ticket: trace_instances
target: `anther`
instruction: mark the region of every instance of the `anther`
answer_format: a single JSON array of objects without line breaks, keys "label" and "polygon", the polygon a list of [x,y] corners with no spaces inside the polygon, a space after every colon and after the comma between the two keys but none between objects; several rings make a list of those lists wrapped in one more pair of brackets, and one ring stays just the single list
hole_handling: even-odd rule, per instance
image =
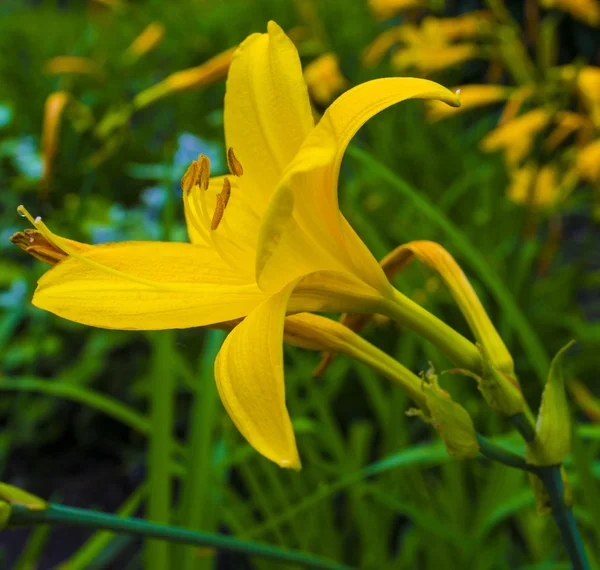
[{"label": "anther", "polygon": [[228,167],[230,171],[233,175],[238,177],[243,175],[243,168],[241,164],[235,155],[232,147],[229,147],[227,154],[227,161]]},{"label": "anther", "polygon": [[183,191],[187,194],[191,191],[193,187],[197,184],[199,180],[200,166],[197,161],[193,161],[188,168],[185,173],[181,180],[181,186]]},{"label": "anther", "polygon": [[183,191],[187,194],[191,191],[194,186],[198,185],[205,190],[208,188],[210,176],[210,160],[206,156],[202,154],[198,156],[198,160],[191,163],[183,177],[182,176],[181,184]]},{"label": "anther", "polygon": [[224,211],[224,203],[222,195],[217,193],[216,197],[217,201],[211,224],[211,230],[215,231],[218,227],[222,219]]},{"label": "anther", "polygon": [[223,211],[226,208],[230,197],[231,189],[231,184],[228,178],[226,176],[224,179],[222,191],[221,191],[220,195],[222,199],[223,207]]},{"label": "anther", "polygon": [[210,159],[206,156],[202,154],[198,155],[199,172],[199,179],[198,183],[201,189],[207,190],[209,186],[210,174]]}]

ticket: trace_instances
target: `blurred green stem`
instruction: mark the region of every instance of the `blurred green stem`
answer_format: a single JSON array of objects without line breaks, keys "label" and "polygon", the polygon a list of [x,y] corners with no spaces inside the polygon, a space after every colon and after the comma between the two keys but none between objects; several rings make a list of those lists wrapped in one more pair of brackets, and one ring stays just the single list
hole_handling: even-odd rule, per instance
[{"label": "blurred green stem", "polygon": [[[224,337],[223,331],[206,331],[206,335],[201,358],[197,383],[190,415],[190,433],[188,441],[187,479],[183,488],[183,508],[181,522],[187,528],[203,530],[212,530],[216,523],[211,515],[215,510],[211,504],[214,499],[211,485],[214,475],[211,462],[213,454],[213,440],[218,407],[220,404],[215,384],[213,368],[215,359]],[[176,566],[182,570],[207,569],[214,565],[214,557],[199,558],[196,549],[185,547],[180,550],[181,560]]]},{"label": "blurred green stem", "polygon": [[[171,506],[171,476],[169,466],[172,453],[172,437],[174,394],[176,386],[173,355],[174,347],[174,331],[162,331],[151,334],[153,350],[150,390],[150,412],[151,434],[148,453],[148,475],[149,491],[147,507],[147,518],[151,521],[168,524]],[[149,570],[162,570],[170,568],[170,546],[167,542],[147,541],[145,553],[145,567]]]},{"label": "blurred green stem", "polygon": [[[197,532],[174,526],[158,524],[135,518],[128,518],[82,509],[50,504],[47,510],[30,510],[25,507],[13,505],[8,527],[14,527],[44,524],[64,524],[97,529],[101,529],[159,539],[172,542],[213,548],[225,551],[239,552],[251,556],[256,556],[281,562],[300,565],[304,567],[325,570],[353,570],[350,567],[321,559],[305,553],[281,549],[268,545],[235,539],[231,537]],[[160,570],[169,570],[172,566],[163,566]]]}]

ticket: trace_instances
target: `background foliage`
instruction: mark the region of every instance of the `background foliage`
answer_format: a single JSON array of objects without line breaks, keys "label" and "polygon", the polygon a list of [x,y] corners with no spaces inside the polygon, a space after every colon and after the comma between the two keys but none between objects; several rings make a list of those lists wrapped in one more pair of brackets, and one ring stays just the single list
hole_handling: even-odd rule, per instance
[{"label": "background foliage", "polygon": [[[152,334],[93,329],[70,323],[31,307],[30,298],[44,267],[10,244],[9,236],[25,227],[15,210],[21,202],[63,236],[94,243],[128,239],[186,240],[178,180],[199,151],[210,156],[215,171],[225,171],[222,116],[223,78],[169,94],[133,114],[129,106],[136,95],[179,70],[198,66],[275,20],[295,37],[304,66],[325,53],[335,52],[347,87],[372,78],[400,74],[388,52],[375,66],[365,66],[361,54],[383,31],[408,22],[419,26],[426,6],[378,20],[367,2],[270,0],[97,2],[10,2],[0,4],[0,187],[1,220],[0,415],[0,479],[52,500],[75,506],[142,514],[150,496],[172,505],[167,511],[155,508],[150,518],[304,550],[367,569],[406,568],[567,568],[551,519],[536,516],[533,496],[524,474],[481,460],[452,462],[430,429],[403,414],[409,405],[405,395],[363,367],[339,356],[320,379],[311,378],[319,355],[285,347],[287,396],[305,469],[299,475],[279,469],[247,447],[220,406],[212,377],[212,363],[222,337],[218,331],[188,330]],[[426,117],[422,103],[408,101],[371,120],[359,133],[344,161],[340,194],[344,213],[378,258],[402,242],[421,239],[437,240],[453,254],[465,270],[513,354],[524,391],[535,410],[550,357],[572,337],[580,341],[568,359],[575,414],[580,421],[569,470],[575,493],[576,512],[594,563],[600,555],[600,464],[595,461],[600,444],[598,367],[599,309],[598,180],[582,177],[571,192],[542,209],[530,199],[517,204],[506,197],[516,171],[499,153],[484,153],[479,142],[496,127],[504,105],[498,103],[434,123]],[[542,35],[527,36],[529,26],[552,21],[551,50],[557,66],[599,64],[600,32],[569,13],[526,2],[431,2],[439,17],[492,8],[494,23],[504,17],[535,66],[534,101],[549,101],[543,90],[551,74],[541,57]],[[41,528],[33,532],[13,531],[0,534],[3,568],[142,568],[145,551],[139,540],[81,530]],[[450,86],[469,83],[519,86],[494,37],[475,40],[479,57],[426,75]],[[378,319],[364,335],[414,371],[450,368],[450,363],[411,333]],[[397,280],[397,286],[466,335],[466,326],[450,296],[431,271],[414,265]],[[441,382],[470,412],[479,431],[491,437],[510,433],[508,426],[485,407],[470,379],[447,374]],[[275,564],[163,544],[174,568],[276,568]],[[580,149],[597,135],[600,124],[591,123],[587,141],[571,132],[553,154],[542,146],[548,132],[538,132],[529,155],[538,164],[575,164]],[[55,92],[69,93],[54,146],[41,134],[52,113],[46,101]],[[145,53],[134,57],[128,46],[153,21],[164,27],[164,38]],[[59,55],[86,58],[86,72],[57,73],[48,62]],[[161,439],[172,458],[166,465],[147,445]],[[175,400],[175,409],[150,410],[157,395]],[[586,113],[571,97],[561,108]],[[317,113],[327,104],[313,91]],[[416,65],[410,75],[424,74]]]}]

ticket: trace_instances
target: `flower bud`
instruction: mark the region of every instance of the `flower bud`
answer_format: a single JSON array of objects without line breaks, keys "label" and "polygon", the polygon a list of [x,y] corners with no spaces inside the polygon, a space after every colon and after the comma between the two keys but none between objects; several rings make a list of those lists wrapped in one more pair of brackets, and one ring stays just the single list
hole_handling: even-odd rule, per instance
[{"label": "flower bud", "polygon": [[529,464],[539,466],[547,466],[561,464],[570,451],[571,440],[570,415],[567,400],[563,374],[562,363],[565,353],[572,346],[573,340],[559,351],[552,361],[548,378],[542,397],[536,428],[536,435],[534,440],[528,444],[526,451],[526,458]]},{"label": "flower bud", "polygon": [[427,423],[431,423],[438,432],[443,441],[449,455],[454,456],[459,459],[475,458],[479,452],[479,447],[474,426],[469,414],[461,405],[453,401],[449,393],[440,387],[436,376],[431,369],[424,375],[423,389],[425,393],[427,406],[431,415],[431,419],[427,418],[422,411],[414,410],[409,410],[408,415],[417,415]]}]

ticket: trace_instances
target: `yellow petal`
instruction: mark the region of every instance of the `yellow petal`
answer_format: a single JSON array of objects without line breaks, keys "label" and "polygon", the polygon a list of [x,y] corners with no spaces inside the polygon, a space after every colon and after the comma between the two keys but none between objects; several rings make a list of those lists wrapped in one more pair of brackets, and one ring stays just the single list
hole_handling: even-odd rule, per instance
[{"label": "yellow petal", "polygon": [[224,108],[225,132],[227,147],[232,147],[244,170],[242,181],[244,189],[260,207],[264,208],[284,169],[292,159],[314,124],[307,91],[297,51],[294,45],[277,24],[271,21],[268,25],[268,34],[253,34],[240,45],[233,59],[228,75]]},{"label": "yellow petal", "polygon": [[256,285],[245,280],[225,264],[216,252],[210,248],[181,243],[145,242],[123,242],[89,247],[76,258],[70,258],[58,264],[40,278],[33,300],[34,305],[64,318],[87,325],[113,329],[153,330],[186,328],[212,324],[245,316],[265,298]]},{"label": "yellow petal", "polygon": [[260,217],[240,183],[240,179],[229,175],[230,196],[218,227],[212,231],[211,226],[217,204],[217,196],[223,191],[225,176],[212,177],[205,191],[197,185],[189,191],[183,190],[184,208],[189,238],[192,243],[204,245],[216,250],[228,265],[249,281],[253,281],[257,239],[260,225]]},{"label": "yellow petal", "polygon": [[580,20],[592,26],[600,26],[600,2],[597,0],[542,0],[542,5],[546,8],[553,8],[561,10],[571,14],[575,18]]},{"label": "yellow petal", "polygon": [[311,350],[318,350],[345,354],[369,366],[387,378],[398,384],[423,410],[427,410],[425,393],[422,388],[422,380],[417,376],[394,359],[371,344],[342,324],[327,318],[309,313],[302,313],[286,317],[284,338],[287,343]]},{"label": "yellow petal", "polygon": [[446,284],[476,338],[481,345],[494,366],[503,372],[514,375],[514,364],[511,356],[488,316],[484,308],[463,271],[448,251],[435,242],[425,241],[413,241],[398,247],[389,254],[380,262],[388,275],[398,271],[406,265],[414,256],[437,272]]},{"label": "yellow petal", "polygon": [[[427,80],[411,78],[386,78],[364,83],[344,93],[327,110],[321,120],[306,139],[297,155],[287,169],[264,215],[259,236],[256,271],[258,283],[265,289],[277,290],[286,282],[306,273],[309,266],[315,271],[334,268],[331,263],[341,266],[384,294],[389,292],[389,284],[377,262],[339,211],[337,192],[339,170],[346,147],[354,135],[365,122],[382,110],[403,100],[417,98],[442,100],[453,105],[459,105],[458,96],[438,84]],[[305,261],[300,272],[297,266],[285,262],[290,252],[298,252],[296,226],[309,237],[300,252]]]},{"label": "yellow petal", "polygon": [[297,470],[301,468],[292,426],[285,403],[285,392],[283,366],[283,330],[287,303],[295,283],[290,283],[281,291],[266,300],[228,335],[215,361],[215,376],[219,393],[225,408],[239,431],[257,451],[280,466]]}]

